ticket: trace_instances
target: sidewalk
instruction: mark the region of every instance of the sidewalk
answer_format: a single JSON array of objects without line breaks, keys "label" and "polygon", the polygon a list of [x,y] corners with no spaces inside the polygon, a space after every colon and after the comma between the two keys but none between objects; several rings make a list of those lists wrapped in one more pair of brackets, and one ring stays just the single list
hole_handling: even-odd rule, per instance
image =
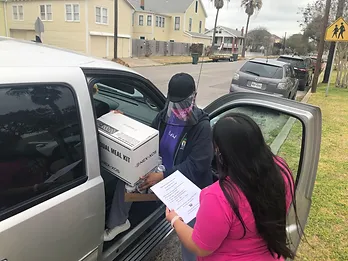
[{"label": "sidewalk", "polygon": [[[122,58],[123,61],[129,65],[129,67],[141,67],[160,66],[174,64],[188,64],[192,63],[192,57],[190,56],[155,56],[151,57],[140,57],[126,58]],[[206,62],[210,61],[208,57],[199,57],[199,62],[203,61]]]},{"label": "sidewalk", "polygon": [[[153,56],[151,57],[142,57],[124,58],[120,59],[123,61],[127,64],[132,68],[139,67],[144,67],[159,66],[177,64],[188,64],[192,63],[192,57],[190,56]],[[242,58],[240,55],[238,60],[248,60],[254,58],[266,58],[266,56],[262,56],[248,57]],[[207,57],[200,57],[199,59],[199,63],[204,62],[212,62],[212,60]],[[279,56],[268,56],[269,59],[277,58]]]}]

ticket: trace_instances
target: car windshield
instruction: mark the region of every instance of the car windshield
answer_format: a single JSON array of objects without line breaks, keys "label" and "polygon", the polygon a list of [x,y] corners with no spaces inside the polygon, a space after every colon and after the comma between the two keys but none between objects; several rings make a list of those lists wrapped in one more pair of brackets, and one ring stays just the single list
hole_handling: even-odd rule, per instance
[{"label": "car windshield", "polygon": [[248,62],[239,70],[242,72],[254,75],[260,77],[268,78],[281,79],[283,78],[283,68],[274,65],[261,63],[253,62]]},{"label": "car windshield", "polygon": [[282,61],[288,63],[289,63],[295,67],[296,68],[303,68],[301,69],[305,68],[305,62],[303,60],[291,58],[289,57],[280,57],[279,56],[278,61]]}]

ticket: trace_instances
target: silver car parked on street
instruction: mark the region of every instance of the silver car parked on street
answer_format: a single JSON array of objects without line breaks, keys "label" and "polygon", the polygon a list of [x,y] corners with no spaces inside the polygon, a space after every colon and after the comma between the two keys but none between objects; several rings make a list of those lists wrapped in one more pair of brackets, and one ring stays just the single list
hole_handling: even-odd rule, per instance
[{"label": "silver car parked on street", "polygon": [[233,77],[230,89],[230,92],[261,92],[285,98],[295,99],[299,82],[295,77],[295,73],[292,65],[284,62],[266,59],[253,59],[246,62],[241,68]]}]

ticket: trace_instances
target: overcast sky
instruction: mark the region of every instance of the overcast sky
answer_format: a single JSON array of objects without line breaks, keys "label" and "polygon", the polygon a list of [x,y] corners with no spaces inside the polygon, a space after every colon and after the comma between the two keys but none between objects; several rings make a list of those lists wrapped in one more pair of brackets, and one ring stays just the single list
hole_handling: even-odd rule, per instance
[{"label": "overcast sky", "polygon": [[[272,34],[276,34],[280,37],[284,37],[286,31],[288,36],[300,32],[299,24],[297,21],[301,19],[301,15],[297,14],[300,7],[306,6],[306,4],[314,0],[263,0],[263,6],[261,10],[253,15],[250,20],[250,29],[256,28],[262,26],[267,28]],[[218,25],[221,25],[235,29],[238,28],[239,30],[246,25],[247,16],[244,11],[240,6],[241,0],[231,0],[227,6],[226,1],[224,8],[219,12]],[[210,0],[203,0],[208,16],[206,26],[209,29],[213,28],[215,20],[216,10]]]}]

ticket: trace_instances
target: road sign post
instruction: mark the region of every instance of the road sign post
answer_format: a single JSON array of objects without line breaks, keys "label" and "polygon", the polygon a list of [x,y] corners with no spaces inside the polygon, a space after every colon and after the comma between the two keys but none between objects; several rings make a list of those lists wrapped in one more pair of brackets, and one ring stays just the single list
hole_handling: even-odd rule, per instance
[{"label": "road sign post", "polygon": [[35,30],[36,34],[40,39],[41,42],[41,33],[45,32],[44,31],[44,25],[40,18],[38,16],[37,18],[34,25],[35,26]]},{"label": "road sign post", "polygon": [[336,42],[336,44],[330,70],[329,79],[328,84],[326,90],[326,98],[328,95],[330,85],[333,68],[335,58],[337,49],[340,42],[348,42],[348,25],[345,20],[341,17],[340,17],[333,23],[327,28],[325,36],[325,41]]},{"label": "road sign post", "polygon": [[326,90],[326,98],[328,95],[329,89],[331,81],[331,79],[333,68],[335,58],[337,49],[338,47],[338,43],[336,43],[333,56],[331,67],[329,75],[329,78]]}]

